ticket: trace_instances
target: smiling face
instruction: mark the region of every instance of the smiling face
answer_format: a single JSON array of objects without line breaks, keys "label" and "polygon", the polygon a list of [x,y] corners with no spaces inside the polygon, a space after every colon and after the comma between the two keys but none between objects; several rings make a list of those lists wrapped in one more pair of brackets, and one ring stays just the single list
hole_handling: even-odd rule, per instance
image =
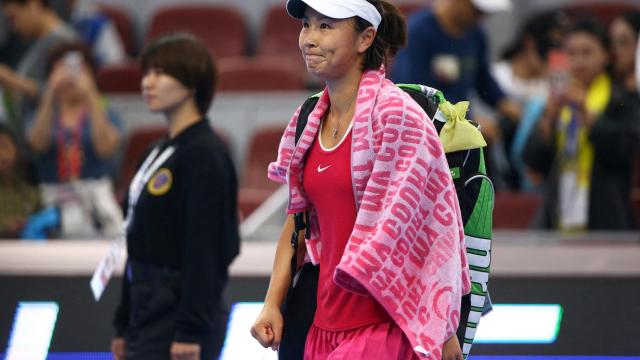
[{"label": "smiling face", "polygon": [[150,68],[145,74],[142,80],[142,93],[148,108],[152,112],[159,112],[167,114],[172,112],[190,100],[193,101],[193,92],[180,83],[177,79],[157,68]]},{"label": "smiling face", "polygon": [[302,21],[302,28],[299,39],[299,44],[308,72],[324,80],[328,80],[340,78],[351,71],[360,68],[363,60],[363,54],[372,43],[371,34],[372,28],[361,33],[356,32],[353,18],[345,19],[334,19],[326,17],[308,6]]}]

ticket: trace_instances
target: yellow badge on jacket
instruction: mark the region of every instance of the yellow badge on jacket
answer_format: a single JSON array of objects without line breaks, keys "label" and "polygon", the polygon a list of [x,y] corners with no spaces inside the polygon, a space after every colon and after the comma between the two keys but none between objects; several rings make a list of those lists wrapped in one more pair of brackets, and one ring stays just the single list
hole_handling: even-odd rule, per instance
[{"label": "yellow badge on jacket", "polygon": [[156,196],[160,196],[166,194],[170,190],[172,183],[172,174],[169,169],[165,168],[160,168],[149,181],[147,185],[147,189],[149,193]]}]

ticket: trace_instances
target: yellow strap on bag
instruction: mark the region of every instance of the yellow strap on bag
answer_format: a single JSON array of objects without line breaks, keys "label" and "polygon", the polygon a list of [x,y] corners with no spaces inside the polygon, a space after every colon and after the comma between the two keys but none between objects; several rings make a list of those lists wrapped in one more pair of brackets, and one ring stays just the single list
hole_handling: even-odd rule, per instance
[{"label": "yellow strap on bag", "polygon": [[445,101],[439,105],[439,110],[444,114],[447,121],[443,127],[439,135],[443,146],[446,153],[483,147],[487,145],[479,129],[466,119],[466,115],[469,105],[469,101],[462,101],[455,104]]}]

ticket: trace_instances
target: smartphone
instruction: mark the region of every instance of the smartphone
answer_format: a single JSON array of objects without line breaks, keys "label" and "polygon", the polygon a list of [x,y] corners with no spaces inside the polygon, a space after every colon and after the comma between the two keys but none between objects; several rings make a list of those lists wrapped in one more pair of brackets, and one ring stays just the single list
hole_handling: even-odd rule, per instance
[{"label": "smartphone", "polygon": [[547,59],[549,75],[550,89],[552,96],[559,96],[565,94],[568,87],[570,85],[571,79],[569,72],[569,61],[567,56],[562,50],[553,50],[548,53]]},{"label": "smartphone", "polygon": [[64,65],[69,73],[72,77],[76,78],[80,75],[83,60],[82,55],[79,51],[70,51],[65,54],[63,59]]},{"label": "smartphone", "polygon": [[550,92],[552,96],[560,96],[565,95],[570,84],[571,79],[568,73],[569,72],[557,71],[549,75],[550,88]]}]

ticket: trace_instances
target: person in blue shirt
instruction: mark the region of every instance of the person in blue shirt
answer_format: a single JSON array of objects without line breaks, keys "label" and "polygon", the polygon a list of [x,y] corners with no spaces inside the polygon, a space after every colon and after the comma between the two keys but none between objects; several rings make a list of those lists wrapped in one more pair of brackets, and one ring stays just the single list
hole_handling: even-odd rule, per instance
[{"label": "person in blue shirt", "polygon": [[481,100],[496,111],[497,119],[475,112],[467,117],[478,123],[484,136],[492,150],[486,152],[488,172],[498,189],[508,187],[509,165],[504,161],[503,134],[508,138],[518,123],[522,112],[520,104],[508,98],[490,73],[487,36],[480,26],[480,21],[486,15],[511,9],[511,0],[440,0],[429,7],[413,14],[408,20],[408,46],[399,52],[392,67],[391,78],[396,83],[416,83],[436,88],[444,93],[447,99],[453,103],[470,99],[473,89]]},{"label": "person in blue shirt", "polygon": [[392,79],[397,83],[417,83],[434,87],[442,91],[450,101],[455,102],[469,99],[470,90],[475,89],[482,100],[498,110],[502,116],[515,120],[519,119],[521,111],[519,105],[507,98],[490,73],[488,60],[486,35],[480,27],[479,22],[485,14],[508,10],[511,6],[510,0],[443,0],[430,7],[415,13],[408,19],[408,46],[399,52],[395,60],[392,71]]}]

